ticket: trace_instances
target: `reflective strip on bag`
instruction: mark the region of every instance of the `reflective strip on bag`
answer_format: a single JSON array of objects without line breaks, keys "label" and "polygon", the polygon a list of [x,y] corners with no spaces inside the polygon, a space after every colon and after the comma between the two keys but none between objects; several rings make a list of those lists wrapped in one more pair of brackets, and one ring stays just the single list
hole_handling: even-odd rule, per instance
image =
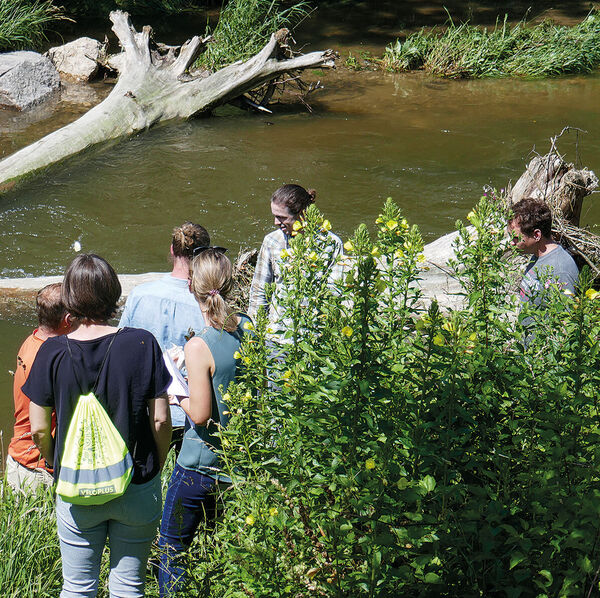
[{"label": "reflective strip on bag", "polygon": [[122,495],[129,485],[133,472],[133,460],[122,437],[104,409],[93,393],[80,396],[66,436],[56,490],[58,495],[67,502],[78,504],[102,504]]}]

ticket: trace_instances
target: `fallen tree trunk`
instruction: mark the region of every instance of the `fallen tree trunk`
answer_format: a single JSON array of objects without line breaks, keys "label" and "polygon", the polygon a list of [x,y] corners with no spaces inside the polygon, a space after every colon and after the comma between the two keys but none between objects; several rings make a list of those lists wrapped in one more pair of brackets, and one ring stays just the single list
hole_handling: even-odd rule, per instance
[{"label": "fallen tree trunk", "polygon": [[288,31],[284,29],[272,35],[265,47],[255,56],[244,62],[235,63],[207,76],[191,76],[185,73],[209,39],[195,36],[177,50],[171,47],[163,54],[151,49],[151,27],[145,26],[140,34],[131,25],[128,14],[121,11],[110,12],[113,29],[124,51],[123,67],[115,87],[106,99],[77,120],[0,161],[0,191],[8,190],[25,177],[99,143],[133,134],[160,122],[191,117],[225,103],[286,73],[314,67],[334,66],[334,53],[330,50],[291,57],[285,52]]}]

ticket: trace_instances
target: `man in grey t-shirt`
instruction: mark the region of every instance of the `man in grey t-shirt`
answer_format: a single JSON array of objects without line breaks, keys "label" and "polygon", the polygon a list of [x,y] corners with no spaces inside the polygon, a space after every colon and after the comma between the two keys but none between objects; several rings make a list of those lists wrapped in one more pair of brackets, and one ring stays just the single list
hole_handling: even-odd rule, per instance
[{"label": "man in grey t-shirt", "polygon": [[520,287],[520,294],[522,302],[532,302],[536,307],[544,304],[544,291],[551,285],[555,285],[561,290],[574,294],[579,274],[578,269],[573,259],[565,249],[552,240],[552,215],[549,207],[544,201],[528,198],[516,203],[513,207],[513,214],[508,223],[508,230],[512,238],[514,246],[521,252],[532,256],[531,260],[527,266]]}]

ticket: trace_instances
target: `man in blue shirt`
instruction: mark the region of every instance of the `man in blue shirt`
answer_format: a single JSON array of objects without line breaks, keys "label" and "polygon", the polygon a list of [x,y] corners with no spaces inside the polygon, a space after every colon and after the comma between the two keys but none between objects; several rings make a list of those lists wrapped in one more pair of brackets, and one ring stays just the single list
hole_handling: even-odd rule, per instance
[{"label": "man in blue shirt", "polygon": [[[129,295],[118,327],[142,328],[149,331],[154,335],[163,351],[175,346],[183,346],[189,337],[199,333],[206,325],[198,303],[188,288],[189,269],[194,249],[210,245],[210,237],[205,228],[197,224],[187,222],[174,229],[171,246],[172,271],[160,279],[139,285]],[[182,427],[185,423],[185,414],[179,405],[171,404],[171,415],[173,427]]]}]

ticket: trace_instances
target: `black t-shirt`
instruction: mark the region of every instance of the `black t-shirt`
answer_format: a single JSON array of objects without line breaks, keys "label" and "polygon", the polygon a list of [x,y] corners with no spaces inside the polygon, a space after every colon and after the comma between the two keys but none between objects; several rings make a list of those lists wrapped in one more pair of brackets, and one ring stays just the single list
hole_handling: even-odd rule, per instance
[{"label": "black t-shirt", "polygon": [[[148,401],[166,392],[171,381],[171,377],[164,363],[159,345],[151,333],[144,330],[124,327],[119,333],[113,343],[99,378],[95,394],[123,438],[133,459],[134,465],[132,483],[141,484],[153,478],[159,472],[159,460],[149,418]],[[26,396],[39,406],[56,408],[57,426],[55,442],[54,471],[57,478],[65,437],[79,396],[91,391],[114,333],[95,339],[86,341],[69,339],[73,360],[69,355],[66,336],[53,337],[44,342],[36,356],[28,379],[22,388]]]}]

